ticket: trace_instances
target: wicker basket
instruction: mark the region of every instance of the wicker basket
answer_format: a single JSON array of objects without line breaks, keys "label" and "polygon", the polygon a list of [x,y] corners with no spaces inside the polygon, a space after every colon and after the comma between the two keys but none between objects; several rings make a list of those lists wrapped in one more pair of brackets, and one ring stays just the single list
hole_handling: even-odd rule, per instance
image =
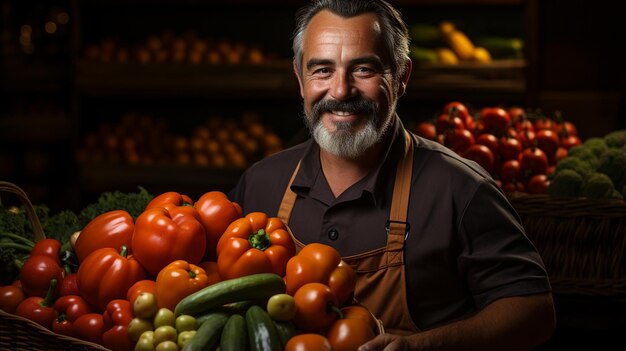
[{"label": "wicker basket", "polygon": [[604,200],[580,198],[565,198],[537,195],[520,195],[509,197],[510,201],[520,216],[527,234],[537,248],[545,263],[555,293],[606,296],[626,295],[626,202],[619,200]]},{"label": "wicker basket", "polygon": [[[14,350],[53,351],[57,350],[62,351],[75,351],[108,350],[108,349],[96,344],[70,337],[57,334],[34,322],[22,317],[10,314],[0,309],[0,350]],[[44,239],[45,235],[39,220],[30,201],[24,191],[13,183],[0,181],[0,192],[6,192],[14,194],[22,202],[33,230],[33,238],[35,242]]]}]

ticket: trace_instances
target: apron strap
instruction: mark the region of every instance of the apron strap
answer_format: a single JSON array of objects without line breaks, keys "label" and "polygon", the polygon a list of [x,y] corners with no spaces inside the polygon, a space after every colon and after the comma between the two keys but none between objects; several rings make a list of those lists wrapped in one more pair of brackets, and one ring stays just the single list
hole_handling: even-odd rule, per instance
[{"label": "apron strap", "polygon": [[397,167],[389,219],[386,225],[388,233],[388,243],[387,250],[401,255],[403,251],[405,241],[410,229],[410,225],[407,221],[407,215],[411,185],[413,164],[413,139],[407,130],[405,130],[405,143],[404,156],[400,160]]},{"label": "apron strap", "polygon": [[285,225],[287,225],[296,200],[297,196],[291,189],[291,186],[298,172],[301,163],[301,159],[297,165],[286,188],[285,192],[278,211],[277,217],[283,221]]}]

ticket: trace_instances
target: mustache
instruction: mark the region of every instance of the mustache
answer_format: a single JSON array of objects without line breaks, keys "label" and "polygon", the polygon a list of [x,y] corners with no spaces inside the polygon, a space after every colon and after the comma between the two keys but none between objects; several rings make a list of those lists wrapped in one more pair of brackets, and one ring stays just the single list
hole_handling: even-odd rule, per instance
[{"label": "mustache", "polygon": [[344,111],[350,113],[364,113],[371,117],[377,116],[378,108],[377,104],[373,101],[369,99],[358,97],[341,101],[329,99],[321,100],[313,105],[311,110],[313,119],[315,121],[319,120],[321,114],[335,110]]}]

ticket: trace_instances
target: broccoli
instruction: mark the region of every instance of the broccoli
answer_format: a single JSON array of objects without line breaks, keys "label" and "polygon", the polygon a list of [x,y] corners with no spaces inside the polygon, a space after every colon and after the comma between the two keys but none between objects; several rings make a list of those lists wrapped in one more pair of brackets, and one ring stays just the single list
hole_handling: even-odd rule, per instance
[{"label": "broccoli", "polygon": [[561,171],[555,174],[549,185],[548,190],[548,194],[554,196],[560,196],[573,197],[578,196],[580,188],[581,188],[584,182],[583,178],[579,173],[572,169],[562,169]]},{"label": "broccoli", "polygon": [[568,152],[568,157],[575,157],[581,160],[589,165],[591,169],[595,169],[598,164],[598,158],[592,149],[584,145],[579,145],[571,148]]},{"label": "broccoli", "polygon": [[580,191],[580,195],[589,198],[611,198],[612,195],[615,188],[612,181],[607,175],[602,173],[594,172],[589,175],[582,187]]},{"label": "broccoli", "polygon": [[626,147],[626,129],[615,131],[614,131],[604,136],[604,139],[607,146],[611,148],[621,148]]},{"label": "broccoli", "polygon": [[96,203],[90,204],[81,211],[78,216],[80,227],[84,227],[94,218],[101,214],[114,210],[125,210],[135,219],[144,211],[146,206],[154,197],[144,188],[139,185],[137,193],[124,193],[119,191],[109,192],[105,192],[100,195]]},{"label": "broccoli", "polygon": [[[602,156],[602,154],[608,150],[608,147],[604,139],[602,138],[597,137],[593,137],[586,140],[582,145],[586,148],[593,152],[594,155],[598,158]],[[572,150],[571,148],[570,151]]]},{"label": "broccoli", "polygon": [[72,210],[64,210],[54,215],[49,215],[49,209],[44,205],[36,205],[35,209],[39,218],[46,237],[56,239],[63,244],[62,250],[66,250],[70,249],[70,237],[73,233],[82,229],[81,225],[79,222],[78,217]]},{"label": "broccoli", "polygon": [[611,179],[616,189],[621,189],[626,183],[626,150],[615,149],[613,148],[607,151],[600,159],[596,171],[607,175]]},{"label": "broccoli", "polygon": [[554,176],[558,175],[561,171],[566,170],[571,170],[579,174],[583,179],[587,177],[594,169],[589,163],[577,157],[567,156],[561,160],[557,163],[554,171]]}]

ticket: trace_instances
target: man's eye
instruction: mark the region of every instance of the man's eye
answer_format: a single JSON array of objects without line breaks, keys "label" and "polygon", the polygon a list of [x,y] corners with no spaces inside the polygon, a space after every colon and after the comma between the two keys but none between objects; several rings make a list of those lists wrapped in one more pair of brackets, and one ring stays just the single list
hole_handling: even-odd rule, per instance
[{"label": "man's eye", "polygon": [[324,67],[316,69],[312,72],[315,74],[327,74],[331,71],[328,68]]}]

